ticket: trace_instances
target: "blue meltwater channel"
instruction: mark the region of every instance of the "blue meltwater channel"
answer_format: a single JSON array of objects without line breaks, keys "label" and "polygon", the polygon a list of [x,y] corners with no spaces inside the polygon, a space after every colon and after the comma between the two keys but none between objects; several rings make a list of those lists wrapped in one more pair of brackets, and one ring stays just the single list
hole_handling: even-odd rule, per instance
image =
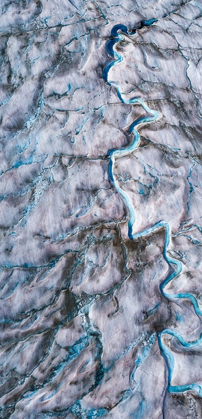
[{"label": "blue meltwater channel", "polygon": [[[178,299],[186,299],[190,301],[194,308],[196,315],[201,316],[202,312],[196,298],[191,293],[183,293],[171,294],[166,292],[165,288],[168,283],[179,276],[182,270],[182,262],[168,255],[168,249],[171,237],[169,224],[165,221],[161,220],[151,227],[139,232],[134,231],[135,222],[136,218],[135,211],[129,196],[119,185],[114,172],[115,162],[116,158],[125,156],[135,151],[139,147],[140,141],[140,135],[138,131],[139,128],[158,119],[160,115],[156,110],[150,109],[146,103],[139,97],[134,97],[128,100],[124,99],[124,93],[121,93],[119,86],[116,82],[109,80],[109,73],[111,68],[123,61],[122,55],[114,49],[115,45],[124,39],[124,34],[132,36],[136,34],[137,28],[130,32],[125,25],[119,24],[113,27],[111,31],[111,38],[106,44],[107,53],[114,59],[104,67],[103,74],[103,78],[109,85],[114,87],[121,102],[125,104],[135,105],[137,104],[142,106],[146,113],[146,115],[135,120],[129,127],[129,132],[134,134],[134,138],[131,144],[125,148],[109,150],[108,155],[110,158],[108,171],[110,180],[113,185],[122,198],[127,208],[129,217],[128,226],[128,237],[132,240],[136,240],[150,235],[160,229],[164,229],[165,233],[165,238],[163,251],[163,255],[165,260],[169,266],[169,272],[167,276],[160,285],[160,291],[165,298],[171,301],[175,301]],[[190,349],[196,347],[202,343],[202,336],[197,340],[193,342],[187,342],[174,330],[166,329],[158,334],[159,347],[168,367],[168,390],[172,393],[177,393],[192,390],[202,397],[202,387],[194,383],[178,386],[172,386],[171,384],[174,368],[174,358],[171,351],[166,345],[163,340],[163,335],[168,335],[176,338],[182,347]],[[144,26],[150,26],[158,20],[156,19],[142,20],[138,30]]]}]

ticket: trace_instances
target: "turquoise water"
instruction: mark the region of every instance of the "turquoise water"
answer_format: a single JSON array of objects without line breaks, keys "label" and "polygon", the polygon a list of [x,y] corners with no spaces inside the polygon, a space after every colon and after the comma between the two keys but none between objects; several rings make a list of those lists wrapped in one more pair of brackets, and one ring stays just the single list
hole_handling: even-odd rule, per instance
[{"label": "turquoise water", "polygon": [[[125,25],[120,24],[114,26],[111,31],[111,35],[112,39],[107,42],[106,47],[107,52],[114,60],[106,65],[103,72],[103,78],[109,85],[115,88],[118,97],[122,103],[133,105],[141,105],[145,111],[146,115],[134,121],[129,128],[129,132],[134,134],[134,139],[130,145],[122,149],[114,149],[108,151],[109,158],[109,165],[108,172],[110,181],[124,201],[129,216],[128,227],[128,236],[130,240],[137,240],[141,238],[146,237],[159,230],[165,229],[165,238],[163,251],[163,255],[165,260],[169,266],[169,272],[167,276],[160,285],[160,290],[162,294],[166,299],[174,302],[180,299],[186,299],[190,301],[194,308],[196,315],[201,316],[202,312],[196,299],[191,293],[181,293],[171,294],[166,292],[165,288],[167,284],[178,277],[182,271],[182,262],[168,255],[168,251],[171,235],[169,223],[163,220],[161,220],[151,227],[139,232],[135,232],[135,226],[136,216],[135,211],[129,196],[119,185],[114,172],[116,158],[125,156],[137,150],[140,144],[140,135],[138,129],[146,124],[157,121],[160,115],[156,110],[149,108],[147,104],[139,97],[134,97],[127,100],[121,92],[118,84],[114,81],[110,81],[109,77],[110,69],[124,60],[122,55],[114,49],[115,45],[123,39],[123,34],[134,36],[137,30],[135,29],[130,33]],[[166,329],[158,334],[158,341],[161,352],[166,362],[168,370],[168,391],[172,393],[180,393],[188,390],[192,390],[202,397],[202,388],[199,384],[192,383],[182,386],[171,386],[174,367],[174,358],[172,353],[164,343],[162,337],[166,334],[176,338],[180,344],[184,347],[192,349],[202,343],[202,337],[193,342],[186,342],[181,335],[174,330]],[[156,19],[151,19],[147,21],[143,20],[140,27],[149,26],[156,22]]]}]

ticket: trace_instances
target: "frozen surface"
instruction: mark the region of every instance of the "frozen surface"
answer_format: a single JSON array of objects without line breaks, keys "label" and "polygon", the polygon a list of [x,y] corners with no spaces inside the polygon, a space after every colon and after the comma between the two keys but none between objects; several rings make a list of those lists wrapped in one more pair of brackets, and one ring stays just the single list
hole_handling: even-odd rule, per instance
[{"label": "frozen surface", "polygon": [[202,417],[202,289],[201,285],[202,255],[202,1],[158,0],[91,1],[73,0],[1,0],[0,11],[1,84],[0,89],[0,230],[0,418],[25,419],[61,418],[95,419],[100,417],[118,419],[198,419]]}]

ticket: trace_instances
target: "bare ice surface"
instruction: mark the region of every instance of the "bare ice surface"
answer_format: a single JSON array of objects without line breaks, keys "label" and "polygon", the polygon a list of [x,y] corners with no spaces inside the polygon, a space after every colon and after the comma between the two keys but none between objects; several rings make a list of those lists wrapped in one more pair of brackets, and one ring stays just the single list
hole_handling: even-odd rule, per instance
[{"label": "bare ice surface", "polygon": [[201,285],[202,257],[202,6],[201,1],[159,0],[90,1],[80,0],[1,0],[0,11],[1,84],[0,89],[0,236],[0,418],[25,419],[61,418],[95,419],[100,417],[118,419],[198,419],[202,417],[202,289]]}]

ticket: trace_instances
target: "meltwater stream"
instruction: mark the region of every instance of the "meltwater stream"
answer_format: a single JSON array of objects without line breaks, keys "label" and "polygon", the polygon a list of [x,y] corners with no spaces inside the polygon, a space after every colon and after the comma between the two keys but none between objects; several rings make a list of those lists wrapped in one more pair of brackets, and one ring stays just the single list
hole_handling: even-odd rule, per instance
[{"label": "meltwater stream", "polygon": [[[135,97],[128,100],[124,98],[124,93],[121,93],[120,89],[117,83],[109,80],[109,72],[111,68],[121,62],[123,59],[122,55],[113,48],[119,41],[123,40],[123,35],[135,35],[137,28],[130,32],[125,25],[119,24],[113,27],[111,31],[111,39],[107,42],[106,47],[107,52],[114,60],[105,66],[103,73],[103,78],[109,85],[114,87],[119,98],[122,103],[133,105],[137,104],[142,106],[146,113],[146,115],[135,120],[129,127],[129,132],[134,134],[134,139],[130,145],[122,149],[114,149],[108,151],[109,161],[109,179],[122,198],[127,208],[129,217],[128,228],[128,237],[132,240],[136,240],[150,235],[158,230],[165,229],[165,238],[163,251],[163,255],[165,260],[169,266],[169,272],[167,276],[160,285],[160,290],[163,296],[167,299],[174,302],[178,299],[188,299],[193,305],[196,315],[201,316],[202,312],[196,299],[191,293],[183,293],[171,294],[166,292],[165,288],[168,283],[179,276],[182,271],[182,263],[178,260],[169,256],[168,251],[171,236],[169,223],[162,220],[151,227],[139,232],[135,232],[135,222],[136,218],[135,211],[129,196],[119,185],[114,172],[115,162],[116,158],[125,156],[135,151],[139,147],[140,141],[140,135],[138,131],[140,127],[157,120],[161,115],[155,110],[150,109],[146,103],[139,97]],[[202,336],[197,340],[193,342],[187,342],[174,330],[166,329],[158,335],[159,346],[168,368],[168,391],[172,393],[178,393],[191,390],[195,392],[202,398],[202,388],[199,384],[193,383],[177,386],[172,386],[171,384],[174,368],[174,358],[171,352],[163,341],[163,335],[169,335],[177,339],[181,346],[190,349],[196,347],[202,343]],[[150,26],[158,20],[156,19],[142,20],[138,28],[139,29],[145,26]]]}]

